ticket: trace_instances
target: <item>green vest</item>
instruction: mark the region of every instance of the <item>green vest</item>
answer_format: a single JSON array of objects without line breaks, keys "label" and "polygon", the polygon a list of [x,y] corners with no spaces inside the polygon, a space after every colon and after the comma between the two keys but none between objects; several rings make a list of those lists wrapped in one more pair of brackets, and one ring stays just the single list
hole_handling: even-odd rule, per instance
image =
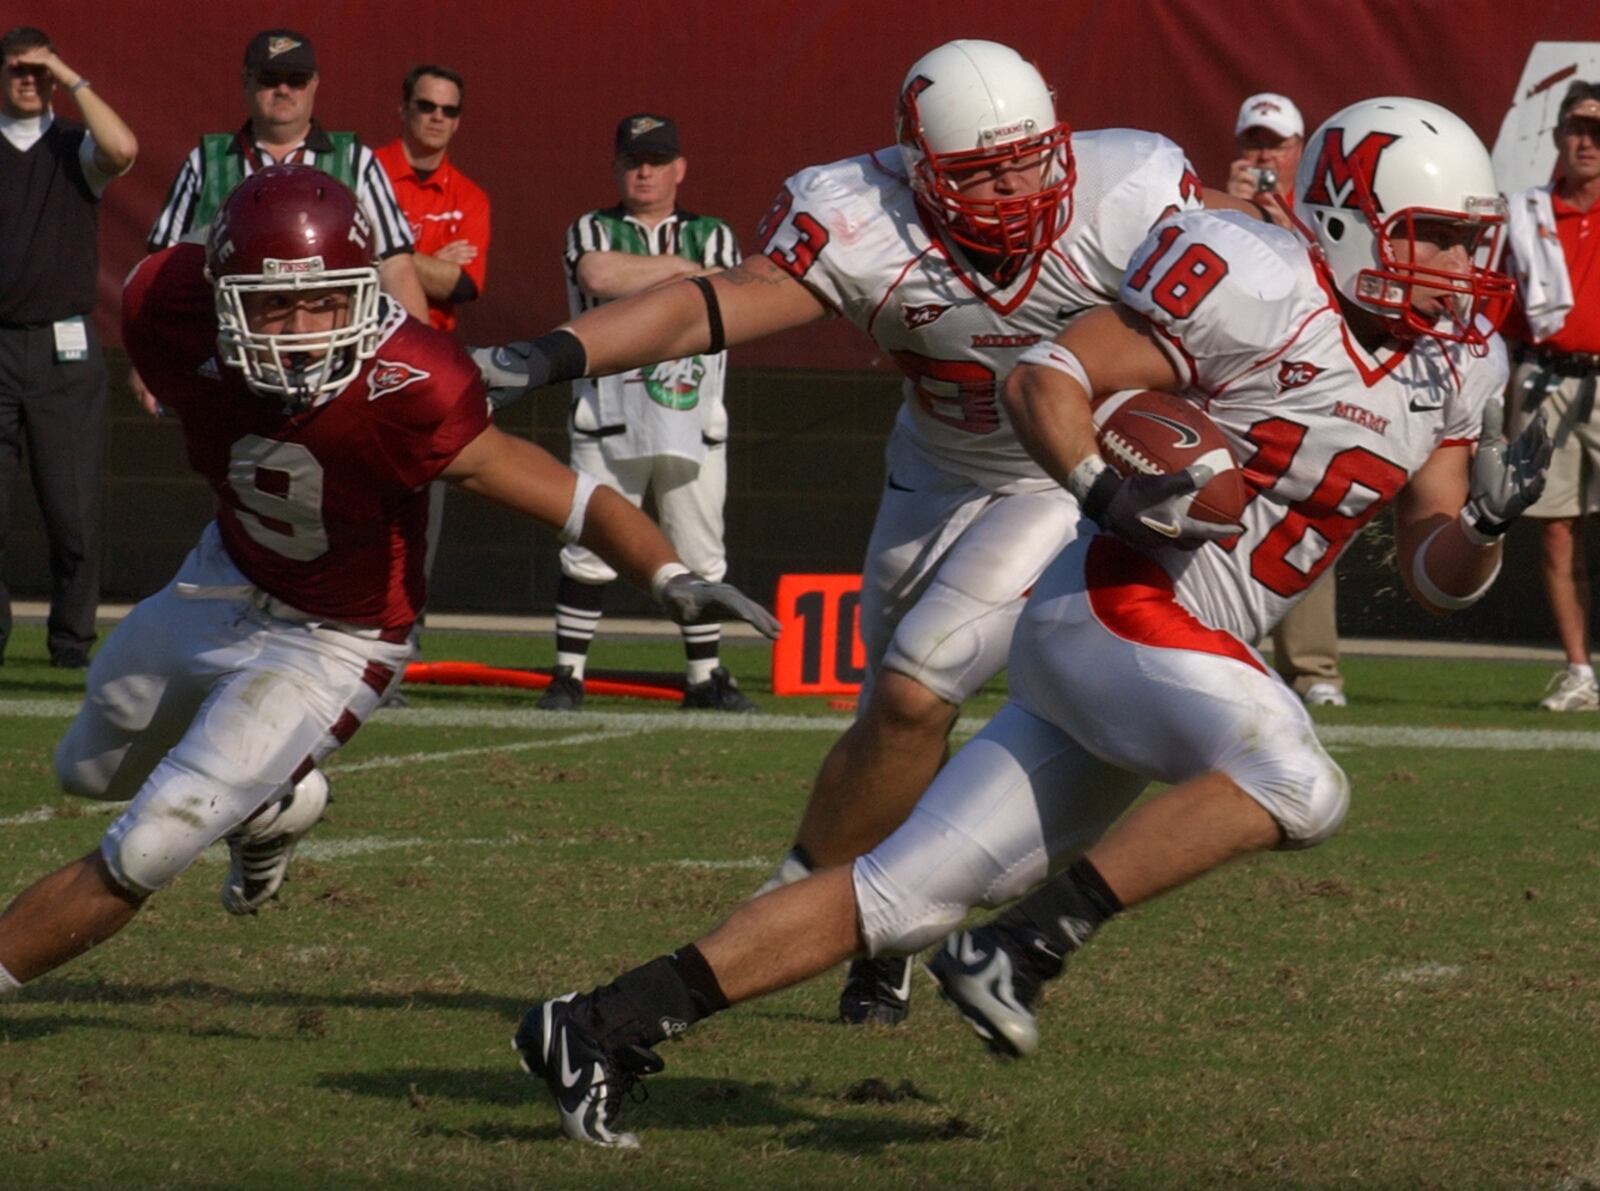
[{"label": "green vest", "polygon": [[[195,229],[210,223],[228,196],[245,178],[242,155],[231,151],[239,136],[235,134],[206,134],[201,137],[201,189],[190,224]],[[317,166],[353,190],[355,186],[356,135],[351,132],[335,132],[327,134],[334,147],[330,163]],[[325,161],[330,155],[318,153],[319,162]]]}]

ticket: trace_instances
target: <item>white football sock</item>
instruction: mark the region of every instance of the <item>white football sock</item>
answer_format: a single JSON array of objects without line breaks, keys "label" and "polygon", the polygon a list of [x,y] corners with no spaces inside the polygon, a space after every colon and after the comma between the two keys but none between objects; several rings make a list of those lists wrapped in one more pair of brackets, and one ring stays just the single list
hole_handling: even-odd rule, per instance
[{"label": "white football sock", "polygon": [[1568,672],[1574,676],[1587,680],[1593,681],[1595,677],[1595,672],[1591,664],[1568,664]]},{"label": "white football sock", "polygon": [[752,898],[759,897],[774,890],[802,880],[811,875],[814,870],[800,857],[798,847],[786,855],[766,882],[753,893]]}]

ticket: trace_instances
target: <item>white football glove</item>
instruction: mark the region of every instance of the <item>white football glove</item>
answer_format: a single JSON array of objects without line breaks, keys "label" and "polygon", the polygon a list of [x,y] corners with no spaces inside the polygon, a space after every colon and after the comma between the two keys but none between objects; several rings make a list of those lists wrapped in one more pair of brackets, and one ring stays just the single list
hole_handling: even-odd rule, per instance
[{"label": "white football glove", "polygon": [[488,391],[488,399],[493,410],[508,406],[544,381],[538,374],[538,366],[546,363],[541,359],[534,361],[531,341],[519,341],[500,346],[469,348],[469,356],[477,367]]},{"label": "white football glove", "polygon": [[666,580],[657,594],[657,598],[673,621],[681,625],[713,621],[739,620],[751,625],[769,639],[776,639],[779,634],[779,622],[761,605],[730,584],[709,581],[691,573],[679,573]]},{"label": "white football glove", "polygon": [[587,368],[586,352],[576,335],[564,329],[558,329],[532,340],[518,341],[499,346],[469,349],[469,356],[477,367],[488,391],[488,399],[493,409],[499,409],[515,401],[533,389],[583,376]]},{"label": "white football glove", "polygon": [[1502,438],[1503,404],[1492,398],[1485,407],[1477,451],[1471,465],[1468,500],[1463,509],[1463,521],[1478,533],[1487,537],[1501,537],[1517,517],[1538,499],[1543,490],[1554,446],[1546,427],[1542,410],[1536,412],[1517,439],[1508,443]]}]

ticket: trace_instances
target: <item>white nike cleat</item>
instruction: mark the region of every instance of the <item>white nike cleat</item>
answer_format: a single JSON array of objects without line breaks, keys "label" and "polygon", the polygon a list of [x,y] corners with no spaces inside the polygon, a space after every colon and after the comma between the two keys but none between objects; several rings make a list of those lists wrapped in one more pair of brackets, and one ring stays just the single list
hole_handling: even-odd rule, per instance
[{"label": "white nike cleat", "polygon": [[279,893],[298,840],[320,821],[330,800],[329,783],[320,770],[313,769],[280,800],[270,805],[227,837],[230,854],[229,868],[220,891],[221,903],[230,914],[251,915]]},{"label": "white nike cleat", "polygon": [[1039,1043],[1037,1023],[1031,1008],[1042,986],[1009,953],[1006,939],[990,925],[952,934],[925,967],[939,984],[943,998],[953,1005],[994,1054],[1019,1059],[1036,1053]]},{"label": "white nike cleat", "polygon": [[527,1073],[543,1080],[558,1106],[562,1130],[569,1138],[609,1148],[638,1148],[637,1136],[614,1129],[623,1104],[640,1077],[660,1072],[665,1065],[653,1050],[630,1044],[610,1053],[572,1021],[571,1004],[578,995],[573,993],[534,1006],[526,1013],[512,1042]]}]

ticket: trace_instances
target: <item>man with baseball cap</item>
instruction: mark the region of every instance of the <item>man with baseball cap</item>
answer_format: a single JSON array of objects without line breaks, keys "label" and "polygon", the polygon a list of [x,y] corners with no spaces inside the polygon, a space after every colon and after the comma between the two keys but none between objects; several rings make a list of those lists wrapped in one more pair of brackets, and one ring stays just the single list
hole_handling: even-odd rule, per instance
[{"label": "man with baseball cap", "polygon": [[[1304,121],[1296,104],[1283,94],[1266,92],[1252,95],[1241,104],[1235,123],[1236,158],[1231,164],[1226,189],[1229,194],[1257,204],[1266,219],[1287,227],[1294,200],[1294,186],[1304,144]],[[1272,633],[1274,665],[1278,672],[1308,704],[1342,706],[1346,703],[1339,663],[1335,574],[1331,569],[1277,625]]]},{"label": "man with baseball cap", "polygon": [[1600,420],[1593,415],[1600,373],[1600,235],[1600,117],[1600,81],[1572,81],[1559,106],[1555,137],[1558,153],[1557,180],[1511,195],[1508,208],[1509,259],[1518,283],[1518,307],[1506,324],[1506,337],[1518,341],[1515,367],[1507,393],[1508,421],[1516,431],[1544,407],[1556,448],[1544,496],[1526,511],[1540,525],[1541,571],[1549,606],[1568,665],[1554,676],[1540,707],[1557,712],[1600,710],[1600,692],[1591,662],[1590,585],[1584,546],[1588,515],[1600,508]]},{"label": "man with baseball cap", "polygon": [[[323,170],[354,190],[373,228],[383,288],[417,318],[428,320],[427,302],[412,261],[413,239],[389,180],[370,149],[351,132],[326,132],[312,114],[320,77],[311,39],[294,30],[275,28],[256,33],[244,50],[242,82],[249,119],[234,133],[204,134],[182,165],[146,243],[151,253],[195,236],[208,225],[230,192],[256,170],[275,164],[307,164]],[[134,394],[149,412],[158,412],[157,401],[132,374]]]},{"label": "man with baseball cap", "polygon": [[[574,381],[569,426],[571,466],[620,491],[637,506],[652,492],[663,530],[695,574],[720,580],[726,570],[723,510],[726,487],[725,351],[648,365],[615,375]],[[740,262],[736,240],[724,221],[683,210],[675,199],[687,170],[675,122],[665,115],[641,112],[621,119],[614,136],[613,173],[620,201],[615,206],[585,213],[568,228],[564,257],[571,315],[674,279],[717,272]],[[587,654],[601,618],[604,588],[617,574],[592,551],[570,544],[561,551],[562,578],[557,591],[556,662],[552,682],[537,706],[547,710],[570,710],[582,705]],[[696,625],[682,627],[686,658],[685,707],[730,711],[755,710],[719,659],[720,626]]]},{"label": "man with baseball cap", "polygon": [[1226,190],[1230,195],[1259,203],[1282,225],[1288,222],[1264,196],[1275,195],[1284,203],[1292,206],[1294,181],[1303,147],[1304,123],[1297,106],[1285,96],[1275,93],[1259,93],[1246,99],[1239,110],[1234,131],[1238,153],[1231,165]]}]

